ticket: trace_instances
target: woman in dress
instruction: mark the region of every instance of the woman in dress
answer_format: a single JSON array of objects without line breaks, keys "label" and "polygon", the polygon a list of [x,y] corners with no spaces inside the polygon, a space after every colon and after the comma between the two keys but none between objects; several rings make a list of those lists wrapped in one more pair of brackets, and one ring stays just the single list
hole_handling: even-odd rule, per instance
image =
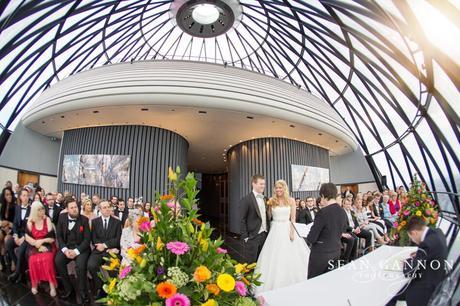
[{"label": "woman in dress", "polygon": [[90,230],[91,228],[91,222],[96,216],[93,212],[93,210],[92,203],[90,199],[85,199],[82,204],[82,215],[83,215],[88,218],[89,222]]},{"label": "woman in dress", "polygon": [[40,281],[45,281],[49,282],[50,290],[50,294],[52,297],[56,296],[56,289],[57,285],[54,261],[54,257],[56,250],[54,242],[55,240],[55,233],[53,225],[50,218],[46,216],[44,207],[42,203],[38,201],[34,201],[31,207],[30,216],[27,225],[25,238],[30,246],[28,251],[29,257],[29,274],[31,282],[31,290],[33,294],[37,294],[37,286]]},{"label": "woman in dress", "polygon": [[6,270],[7,266],[5,259],[6,249],[6,241],[12,238],[11,234],[15,212],[15,205],[16,201],[13,190],[9,187],[5,187],[2,191],[0,198],[0,253],[0,265],[1,263],[0,271]]},{"label": "woman in dress", "polygon": [[[363,200],[360,196],[355,199],[355,209],[356,217],[360,227],[361,227],[371,232],[378,243],[382,244],[386,244],[386,243],[379,229],[378,225],[369,221],[368,216],[367,210],[363,207],[362,202],[363,204]],[[374,240],[373,238],[371,245],[372,245],[372,250],[374,247]]]},{"label": "woman in dress", "polygon": [[122,261],[122,265],[129,265],[131,261],[128,256],[127,252],[129,248],[135,248],[140,246],[140,239],[138,226],[137,221],[132,218],[134,217],[128,217],[125,223],[125,227],[123,228],[121,237],[120,241]]},{"label": "woman in dress", "polygon": [[268,213],[272,221],[270,225],[270,230],[257,262],[256,272],[261,274],[260,280],[263,284],[255,289],[257,294],[283,287],[305,280],[307,276],[308,263],[310,251],[304,239],[298,235],[293,225],[296,217],[296,209],[295,200],[289,196],[288,186],[284,180],[278,180],[275,184],[273,197],[268,202]]}]

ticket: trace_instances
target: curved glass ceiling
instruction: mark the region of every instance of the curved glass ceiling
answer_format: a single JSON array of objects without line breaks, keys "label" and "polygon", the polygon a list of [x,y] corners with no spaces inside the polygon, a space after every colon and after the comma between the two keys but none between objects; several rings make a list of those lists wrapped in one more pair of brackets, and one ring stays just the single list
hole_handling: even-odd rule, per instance
[{"label": "curved glass ceiling", "polygon": [[[12,1],[0,4],[0,85],[0,123],[12,131],[24,111],[45,88],[72,74],[99,66],[122,62],[166,59],[200,61],[229,65],[265,74],[291,83],[320,97],[340,114],[353,132],[363,151],[375,176],[387,175],[388,186],[392,189],[402,184],[407,188],[413,174],[417,172],[433,191],[457,193],[459,188],[460,148],[460,6],[457,1],[412,0],[392,1],[340,1],[334,0],[312,1],[240,1],[242,15],[229,31],[217,37],[209,38],[193,37],[181,30],[170,11],[174,1],[111,1],[107,0],[65,1]],[[450,197],[455,200],[453,208],[446,199],[443,209],[459,216],[458,197]]]}]

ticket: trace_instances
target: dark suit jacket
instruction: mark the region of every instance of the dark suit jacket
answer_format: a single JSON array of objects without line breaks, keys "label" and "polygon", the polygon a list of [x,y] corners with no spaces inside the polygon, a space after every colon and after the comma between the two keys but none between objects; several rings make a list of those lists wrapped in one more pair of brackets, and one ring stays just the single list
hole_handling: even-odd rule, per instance
[{"label": "dark suit jacket", "polygon": [[[104,231],[102,217],[99,217],[92,220],[92,242],[94,245],[98,243],[105,243],[108,249],[115,248],[120,249],[120,241],[122,229],[121,226],[121,221],[116,218],[112,217],[109,218],[108,229]],[[92,252],[98,252],[95,248]]]},{"label": "dark suit jacket", "polygon": [[[312,215],[309,209],[307,208],[303,209],[302,209],[298,212],[296,221],[297,223],[301,223],[308,224],[314,222]],[[314,209],[315,217],[317,216],[319,210],[315,207],[312,209]]]},{"label": "dark suit jacket", "polygon": [[307,237],[307,242],[312,245],[312,251],[325,253],[334,252],[340,252],[341,246],[341,237],[348,227],[348,222],[346,214],[339,204],[335,203],[336,204],[331,204],[321,209],[315,217],[315,220],[311,229]]},{"label": "dark suit jacket", "polygon": [[13,229],[12,227],[13,234],[17,234],[19,238],[23,237],[25,233],[26,229],[27,220],[28,220],[30,213],[30,205],[28,205],[26,213],[25,218],[21,220],[21,215],[22,217],[21,210],[22,212],[21,205],[16,205],[15,209],[15,213],[13,223]]},{"label": "dark suit jacket", "polygon": [[[359,223],[356,216],[355,212],[352,210],[351,209],[351,214],[354,225],[353,227],[349,225],[348,221],[348,217],[346,216],[347,218],[347,232],[351,232],[355,229],[359,227]],[[344,213],[346,214],[346,212]]]},{"label": "dark suit jacket", "polygon": [[[127,208],[124,208],[126,209],[122,212],[122,214],[123,212],[121,220],[120,218],[121,223],[121,227],[123,228],[125,224],[125,222],[129,215],[129,212]],[[114,214],[118,219],[119,217],[119,212],[120,212],[118,208],[114,210]]]},{"label": "dark suit jacket", "polygon": [[[72,229],[73,232],[77,232],[77,248],[81,254],[82,253],[90,251],[91,233],[90,231],[88,218],[82,215],[79,215],[76,220],[74,227]],[[68,239],[67,235],[68,229],[68,213],[62,213],[58,220],[58,224],[56,230],[56,234],[60,250],[61,249],[68,246]]]},{"label": "dark suit jacket", "polygon": [[[259,231],[262,224],[261,214],[255,197],[252,191],[247,195],[241,199],[239,205],[241,217],[241,223],[240,227],[241,239],[250,238],[250,239],[257,235]],[[266,206],[265,204],[266,216],[267,232],[269,229],[270,223],[267,204]],[[264,201],[266,204],[266,197]]]},{"label": "dark suit jacket", "polygon": [[433,292],[437,285],[441,283],[446,276],[445,263],[448,253],[445,235],[438,229],[432,229],[430,228],[427,233],[424,240],[421,242],[414,258],[406,260],[404,267],[404,274],[412,279],[407,289],[407,298],[411,297],[415,299],[415,301],[411,301],[407,300],[408,304],[417,305],[426,305],[428,301],[425,294],[418,294],[426,291]]},{"label": "dark suit jacket", "polygon": [[61,208],[55,205],[53,207],[53,214],[51,217],[49,213],[49,208],[50,207],[46,206],[46,213],[51,220],[54,225],[57,225],[61,210]]}]

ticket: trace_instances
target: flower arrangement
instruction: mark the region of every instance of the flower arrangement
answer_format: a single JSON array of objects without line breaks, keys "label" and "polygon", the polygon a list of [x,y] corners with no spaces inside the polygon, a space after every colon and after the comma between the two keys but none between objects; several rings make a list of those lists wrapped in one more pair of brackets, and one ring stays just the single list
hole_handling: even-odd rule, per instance
[{"label": "flower arrangement", "polygon": [[151,209],[155,226],[141,216],[138,220],[141,241],[141,245],[126,252],[130,260],[130,265],[121,265],[115,255],[108,259],[104,269],[118,271],[117,276],[106,279],[103,287],[108,296],[100,301],[111,305],[165,305],[177,306],[200,305],[212,306],[221,305],[257,305],[253,292],[254,286],[260,284],[257,279],[261,276],[254,272],[255,264],[250,265],[238,263],[229,256],[226,250],[221,247],[223,241],[220,237],[214,241],[210,237],[213,230],[210,225],[199,220],[198,208],[196,209],[197,196],[196,181],[192,172],[181,180],[179,167],[174,172],[170,167],[168,177],[170,186],[168,195],[156,195],[158,206]]},{"label": "flower arrangement", "polygon": [[438,206],[427,189],[425,183],[418,180],[417,175],[414,175],[410,190],[407,193],[399,213],[398,220],[393,223],[394,231],[398,237],[400,247],[401,246],[406,246],[410,244],[410,240],[407,233],[407,223],[412,216],[417,216],[422,218],[426,222],[429,227],[435,227],[439,216]]}]

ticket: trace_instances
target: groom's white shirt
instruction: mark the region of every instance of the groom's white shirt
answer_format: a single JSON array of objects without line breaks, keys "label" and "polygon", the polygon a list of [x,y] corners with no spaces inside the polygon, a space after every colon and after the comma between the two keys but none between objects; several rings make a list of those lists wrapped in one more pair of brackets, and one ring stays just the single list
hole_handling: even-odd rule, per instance
[{"label": "groom's white shirt", "polygon": [[265,232],[267,231],[266,216],[266,210],[264,201],[263,196],[262,194],[259,194],[253,190],[254,191],[252,191],[256,199],[259,209],[261,215],[262,223],[260,228],[259,233]]}]

